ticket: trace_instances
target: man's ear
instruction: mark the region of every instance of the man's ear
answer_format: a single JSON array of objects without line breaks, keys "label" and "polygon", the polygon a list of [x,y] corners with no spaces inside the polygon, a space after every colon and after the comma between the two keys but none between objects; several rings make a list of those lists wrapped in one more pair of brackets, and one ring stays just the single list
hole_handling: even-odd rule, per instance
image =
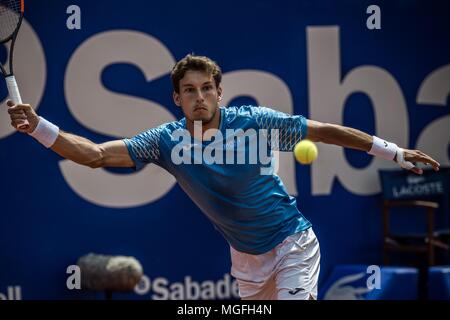
[{"label": "man's ear", "polygon": [[181,107],[180,95],[174,91],[173,92],[173,99],[175,104],[179,107]]},{"label": "man's ear", "polygon": [[221,101],[222,99],[222,88],[219,86],[217,90],[218,92],[218,101]]}]

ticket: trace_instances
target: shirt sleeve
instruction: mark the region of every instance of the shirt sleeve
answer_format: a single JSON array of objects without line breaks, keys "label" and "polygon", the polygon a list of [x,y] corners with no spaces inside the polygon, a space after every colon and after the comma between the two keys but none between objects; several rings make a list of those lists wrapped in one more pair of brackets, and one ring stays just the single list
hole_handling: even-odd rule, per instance
[{"label": "shirt sleeve", "polygon": [[161,127],[157,127],[141,133],[129,139],[123,139],[123,140],[127,147],[129,153],[136,166],[136,169],[139,169],[149,163],[154,163],[159,165],[160,155],[160,141],[162,129]]},{"label": "shirt sleeve", "polygon": [[265,107],[254,107],[253,113],[259,129],[266,129],[267,131],[268,142],[272,150],[285,151],[292,151],[296,144],[307,135],[307,119],[301,115],[291,115]]}]

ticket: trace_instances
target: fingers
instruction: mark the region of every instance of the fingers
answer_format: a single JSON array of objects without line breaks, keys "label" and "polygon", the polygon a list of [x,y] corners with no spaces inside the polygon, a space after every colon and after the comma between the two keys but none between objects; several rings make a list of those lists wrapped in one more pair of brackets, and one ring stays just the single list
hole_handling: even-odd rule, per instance
[{"label": "fingers", "polygon": [[20,132],[25,133],[29,133],[31,129],[30,128],[30,121],[36,124],[38,122],[37,117],[31,105],[27,104],[15,104],[13,101],[9,100],[7,102],[8,110],[7,110],[10,116],[11,124],[14,128]]},{"label": "fingers", "polygon": [[421,162],[428,165],[431,165],[435,171],[438,171],[440,166],[439,162],[438,162],[426,154],[422,152],[419,150],[407,150],[409,151],[405,154],[405,158],[407,161],[416,162]]},{"label": "fingers", "polygon": [[419,168],[415,167],[414,167],[411,169],[409,170],[419,175],[423,174],[423,170]]},{"label": "fingers", "polygon": [[419,151],[419,155],[417,156],[415,161],[417,161],[421,162],[425,164],[431,165],[435,171],[438,171],[440,166],[440,165],[437,161],[433,159],[429,156]]},{"label": "fingers", "polygon": [[11,126],[12,126],[17,130],[20,132],[25,133],[29,132],[27,128],[24,128],[18,127],[24,124],[24,120],[18,119],[16,119],[11,121]]},{"label": "fingers", "polygon": [[27,116],[22,112],[17,112],[19,113],[14,113],[10,114],[11,121],[12,120],[27,120]]},{"label": "fingers", "polygon": [[20,112],[24,113],[22,112],[30,111],[31,107],[31,105],[27,104],[21,104],[15,105],[14,103],[10,104],[9,102],[11,101],[8,101],[7,105],[9,106],[8,111],[9,114]]},{"label": "fingers", "polygon": [[419,152],[420,156],[421,154],[422,159],[421,161],[432,166],[435,171],[438,171],[440,166],[439,162],[438,162],[429,156],[425,154],[420,151]]},{"label": "fingers", "polygon": [[18,119],[27,120],[31,112],[32,114],[32,109],[30,105],[28,104],[23,104],[15,105],[8,101],[7,103],[9,107],[8,110],[11,120],[16,120]]}]

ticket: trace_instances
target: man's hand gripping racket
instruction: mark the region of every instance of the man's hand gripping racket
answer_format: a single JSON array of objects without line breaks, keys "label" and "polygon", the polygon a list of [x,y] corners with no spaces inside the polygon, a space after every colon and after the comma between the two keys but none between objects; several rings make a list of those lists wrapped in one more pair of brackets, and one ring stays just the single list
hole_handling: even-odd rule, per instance
[{"label": "man's hand gripping racket", "polygon": [[[9,53],[7,62],[4,66],[0,64],[1,72],[5,78],[10,98],[15,105],[22,105],[22,100],[13,71],[13,54],[15,41],[23,18],[24,8],[24,0],[0,0],[0,44],[6,44],[10,41],[9,49]],[[30,126],[25,113],[21,111],[23,116],[22,119],[18,118],[17,129],[24,132],[29,130]]]}]

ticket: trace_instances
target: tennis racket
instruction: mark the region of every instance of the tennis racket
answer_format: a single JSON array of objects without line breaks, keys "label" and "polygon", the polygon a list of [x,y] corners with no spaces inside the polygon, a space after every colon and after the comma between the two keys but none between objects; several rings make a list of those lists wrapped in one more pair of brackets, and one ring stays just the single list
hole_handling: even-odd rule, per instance
[{"label": "tennis racket", "polygon": [[[5,78],[10,99],[16,104],[22,104],[22,100],[20,94],[16,80],[13,73],[13,54],[15,41],[23,18],[24,8],[24,0],[0,0],[0,44],[4,44],[7,45],[10,41],[8,59],[4,67],[1,63],[0,68],[2,73]],[[29,125],[28,121],[24,119],[24,122],[18,126],[21,129],[26,129]]]}]

